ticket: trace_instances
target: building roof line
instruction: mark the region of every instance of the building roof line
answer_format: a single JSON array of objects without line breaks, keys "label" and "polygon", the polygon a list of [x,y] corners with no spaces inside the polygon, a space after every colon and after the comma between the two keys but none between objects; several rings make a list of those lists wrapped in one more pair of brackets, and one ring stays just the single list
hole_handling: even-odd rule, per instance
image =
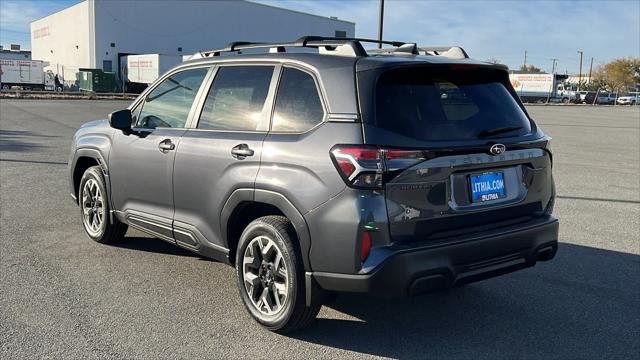
[{"label": "building roof line", "polygon": [[241,0],[241,1],[252,4],[261,6],[285,11],[305,15],[317,17],[327,20],[331,20],[339,22],[342,22],[350,24],[355,25],[356,23],[352,21],[335,18],[316,14],[309,13],[297,10],[289,9],[268,4],[260,3],[255,1],[247,0]]},{"label": "building roof line", "polygon": [[[336,18],[324,16],[291,9],[284,8],[272,5],[246,0],[241,0],[244,2],[260,6],[284,11],[294,13],[321,18],[326,20],[330,20],[349,24],[353,25],[357,24],[355,22]],[[58,13],[62,12],[89,0],[81,0],[76,3],[54,12],[43,16],[33,20],[29,23],[33,23]]]},{"label": "building roof line", "polygon": [[46,15],[40,17],[31,21],[30,24],[48,17],[58,13],[62,12],[78,5],[88,0],[79,0],[77,3],[70,5],[64,8]]}]

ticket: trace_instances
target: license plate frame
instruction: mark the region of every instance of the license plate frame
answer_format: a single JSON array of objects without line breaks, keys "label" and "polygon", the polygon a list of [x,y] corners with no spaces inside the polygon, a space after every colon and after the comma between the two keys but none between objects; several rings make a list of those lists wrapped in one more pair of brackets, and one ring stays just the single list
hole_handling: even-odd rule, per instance
[{"label": "license plate frame", "polygon": [[507,197],[504,171],[500,170],[471,174],[469,176],[469,186],[471,201],[473,203],[484,203],[503,199]]}]

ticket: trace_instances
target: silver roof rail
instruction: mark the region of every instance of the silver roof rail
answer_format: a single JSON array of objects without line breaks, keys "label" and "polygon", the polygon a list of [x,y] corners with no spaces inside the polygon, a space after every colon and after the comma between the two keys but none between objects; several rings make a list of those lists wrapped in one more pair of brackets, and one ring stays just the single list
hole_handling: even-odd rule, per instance
[{"label": "silver roof rail", "polygon": [[[395,41],[381,41],[372,39],[360,38],[345,38],[310,36],[305,36],[291,42],[273,43],[251,42],[239,41],[230,43],[224,48],[202,51],[196,53],[188,59],[194,59],[219,56],[226,53],[241,53],[242,50],[257,49],[268,49],[268,53],[279,53],[286,52],[286,48],[299,47],[318,49],[318,53],[332,55],[361,57],[368,56],[368,53],[375,54],[403,54],[441,56],[456,59],[465,59],[469,57],[465,50],[458,46],[419,46],[414,43],[407,43]],[[361,42],[390,45],[394,48],[373,49],[365,50]]]}]

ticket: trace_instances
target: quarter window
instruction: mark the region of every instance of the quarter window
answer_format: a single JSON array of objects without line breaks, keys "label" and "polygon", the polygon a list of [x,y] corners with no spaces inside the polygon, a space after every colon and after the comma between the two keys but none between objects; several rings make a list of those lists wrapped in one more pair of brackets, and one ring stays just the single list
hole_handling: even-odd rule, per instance
[{"label": "quarter window", "polygon": [[198,129],[244,131],[256,131],[263,114],[265,101],[268,93],[274,66],[223,66],[218,70],[212,86],[207,96],[197,127]]},{"label": "quarter window", "polygon": [[303,132],[312,128],[323,120],[324,116],[324,112],[316,84],[312,76],[305,72],[291,68],[284,68],[282,74],[278,90],[271,130],[281,132]]},{"label": "quarter window", "polygon": [[208,69],[204,68],[186,70],[172,75],[163,81],[147,95],[141,111],[137,119],[136,126],[140,128],[146,128],[153,129],[158,127],[185,128],[186,121],[196,95]]}]

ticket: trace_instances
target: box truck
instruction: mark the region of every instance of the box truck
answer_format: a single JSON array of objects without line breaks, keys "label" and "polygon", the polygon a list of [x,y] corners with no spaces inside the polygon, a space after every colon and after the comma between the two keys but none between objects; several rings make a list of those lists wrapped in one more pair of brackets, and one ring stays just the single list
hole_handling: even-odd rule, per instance
[{"label": "box truck", "polygon": [[54,90],[55,86],[54,76],[52,72],[43,72],[44,62],[39,60],[26,60],[0,59],[0,83],[2,89],[9,89],[14,86],[18,86],[24,89],[31,90]]},{"label": "box truck", "polygon": [[540,73],[513,73],[509,75],[511,84],[520,97],[523,102],[561,102],[566,103],[578,101],[579,96],[573,87],[565,83],[567,76],[563,75]]}]

